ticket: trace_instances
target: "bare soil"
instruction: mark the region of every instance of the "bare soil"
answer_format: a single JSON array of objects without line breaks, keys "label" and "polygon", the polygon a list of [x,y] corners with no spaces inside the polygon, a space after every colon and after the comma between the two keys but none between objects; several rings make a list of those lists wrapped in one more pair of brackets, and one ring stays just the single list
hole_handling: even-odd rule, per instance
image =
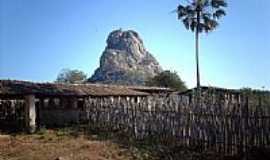
[{"label": "bare soil", "polygon": [[240,155],[232,157],[226,157],[208,152],[202,153],[190,148],[184,148],[180,146],[170,147],[166,147],[152,140],[148,141],[146,140],[140,141],[136,141],[126,134],[117,134],[113,133],[96,131],[94,132],[87,130],[80,131],[80,129],[63,128],[61,129],[41,129],[38,133],[30,135],[25,133],[7,134],[0,134],[0,160],[218,160],[243,160],[247,159],[252,160],[270,160],[270,149],[255,149],[250,151],[248,157],[242,156]]},{"label": "bare soil", "polygon": [[6,135],[0,135],[0,160],[58,160],[103,160],[107,159],[112,160],[124,160],[137,159],[131,151],[124,147],[121,147],[120,145],[109,140],[95,140],[97,135],[88,136],[82,135],[84,134],[73,136],[62,131],[51,130],[47,130],[41,134],[26,135],[28,134]]}]

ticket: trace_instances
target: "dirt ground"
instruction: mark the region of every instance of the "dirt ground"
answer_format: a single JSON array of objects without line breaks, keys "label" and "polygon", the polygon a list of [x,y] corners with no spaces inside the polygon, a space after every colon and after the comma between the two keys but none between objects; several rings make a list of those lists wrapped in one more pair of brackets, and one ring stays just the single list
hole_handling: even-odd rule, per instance
[{"label": "dirt ground", "polygon": [[[22,133],[10,134],[0,134],[0,160],[218,160],[243,160],[247,158],[242,156],[226,157],[221,158],[220,155],[204,153],[199,153],[195,151],[181,147],[167,148],[152,142],[150,144],[145,141],[140,141],[142,142],[135,141],[126,134],[117,135],[106,132],[85,132],[85,130],[82,132],[68,128],[64,128],[62,129],[41,129],[38,133],[30,135]],[[270,160],[270,149],[260,149],[250,152],[248,159],[251,160]]]},{"label": "dirt ground", "polygon": [[129,149],[111,141],[107,140],[97,140],[96,135],[86,136],[82,134],[73,136],[63,131],[47,130],[45,132],[32,135],[21,134],[13,135],[0,135],[0,160],[106,160],[118,160],[141,159],[135,156]]}]

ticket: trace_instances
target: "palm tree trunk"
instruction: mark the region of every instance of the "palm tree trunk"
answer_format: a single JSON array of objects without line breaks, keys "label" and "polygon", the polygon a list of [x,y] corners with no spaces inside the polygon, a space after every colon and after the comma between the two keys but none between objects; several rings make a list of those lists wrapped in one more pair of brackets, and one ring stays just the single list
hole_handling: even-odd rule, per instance
[{"label": "palm tree trunk", "polygon": [[[197,109],[198,109],[200,114],[198,115],[198,119],[201,119],[202,110],[201,99],[200,77],[199,58],[199,41],[200,25],[200,13],[201,11],[198,7],[197,9],[197,18],[196,33],[195,37],[196,41],[195,48],[196,46],[196,65],[197,81],[196,98],[196,103]],[[199,141],[199,151],[203,152],[202,151],[202,145],[203,145],[202,141]]]},{"label": "palm tree trunk", "polygon": [[200,77],[199,62],[199,32],[200,16],[200,11],[197,11],[197,23],[195,36],[196,42],[195,46],[196,50],[196,68],[197,88],[198,90],[200,87]]},{"label": "palm tree trunk", "polygon": [[199,41],[200,25],[199,27],[200,23],[200,11],[201,10],[197,9],[197,21],[195,37],[196,42],[195,46],[196,52],[196,74],[197,82],[196,95],[195,100],[196,98],[196,102],[195,102],[197,107],[200,108],[201,104],[201,93],[200,78],[199,61]]}]

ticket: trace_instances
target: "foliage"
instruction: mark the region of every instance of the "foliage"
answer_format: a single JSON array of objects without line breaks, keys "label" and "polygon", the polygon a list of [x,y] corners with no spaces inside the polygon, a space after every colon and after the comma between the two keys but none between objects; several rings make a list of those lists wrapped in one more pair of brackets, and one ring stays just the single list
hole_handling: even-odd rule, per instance
[{"label": "foliage", "polygon": [[226,15],[224,8],[228,6],[227,5],[226,0],[186,0],[187,4],[186,6],[179,4],[176,10],[177,14],[179,20],[181,20],[186,28],[186,29],[190,30],[195,33],[196,47],[196,60],[197,80],[197,88],[200,88],[200,81],[199,60],[199,33],[213,31],[218,25],[218,24],[217,20]]},{"label": "foliage", "polygon": [[128,83],[130,84],[136,84],[134,85],[139,84],[143,84],[145,83],[145,79],[147,79],[147,77],[146,73],[143,72],[139,70],[136,70],[132,71],[127,71],[125,75],[125,76],[128,81],[129,78],[129,81],[133,81]]},{"label": "foliage", "polygon": [[186,85],[185,84],[181,79],[176,72],[172,72],[168,70],[167,70],[165,71],[164,71],[154,77],[150,79],[146,82],[146,85],[151,86],[155,86],[166,87],[174,89],[181,91],[183,91],[187,89]]},{"label": "foliage", "polygon": [[72,70],[70,69],[63,69],[58,75],[56,81],[58,83],[80,83],[86,80],[87,76],[84,72],[81,71],[76,69]]},{"label": "foliage", "polygon": [[240,90],[241,95],[242,95],[247,98],[248,98],[250,104],[251,103],[255,103],[256,104],[252,104],[255,105],[259,103],[259,105],[261,105],[270,106],[270,92],[265,90],[261,90],[253,89],[246,87],[241,89]]},{"label": "foliage", "polygon": [[193,33],[196,29],[199,33],[203,32],[207,32],[212,31],[218,26],[218,24],[217,20],[226,15],[224,8],[228,6],[225,0],[187,0],[188,4],[185,6],[181,5],[178,5],[177,10],[178,19],[181,20],[187,29],[192,31]]}]

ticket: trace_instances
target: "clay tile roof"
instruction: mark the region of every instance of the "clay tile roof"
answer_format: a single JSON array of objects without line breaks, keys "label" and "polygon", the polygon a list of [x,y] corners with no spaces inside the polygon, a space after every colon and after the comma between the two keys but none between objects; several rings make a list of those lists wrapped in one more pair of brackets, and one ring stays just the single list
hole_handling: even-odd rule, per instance
[{"label": "clay tile roof", "polygon": [[0,95],[24,95],[31,94],[47,96],[147,96],[148,94],[149,93],[139,91],[129,88],[125,86],[103,85],[99,84],[69,84],[47,83],[36,83],[27,81],[9,80],[0,80]]}]

